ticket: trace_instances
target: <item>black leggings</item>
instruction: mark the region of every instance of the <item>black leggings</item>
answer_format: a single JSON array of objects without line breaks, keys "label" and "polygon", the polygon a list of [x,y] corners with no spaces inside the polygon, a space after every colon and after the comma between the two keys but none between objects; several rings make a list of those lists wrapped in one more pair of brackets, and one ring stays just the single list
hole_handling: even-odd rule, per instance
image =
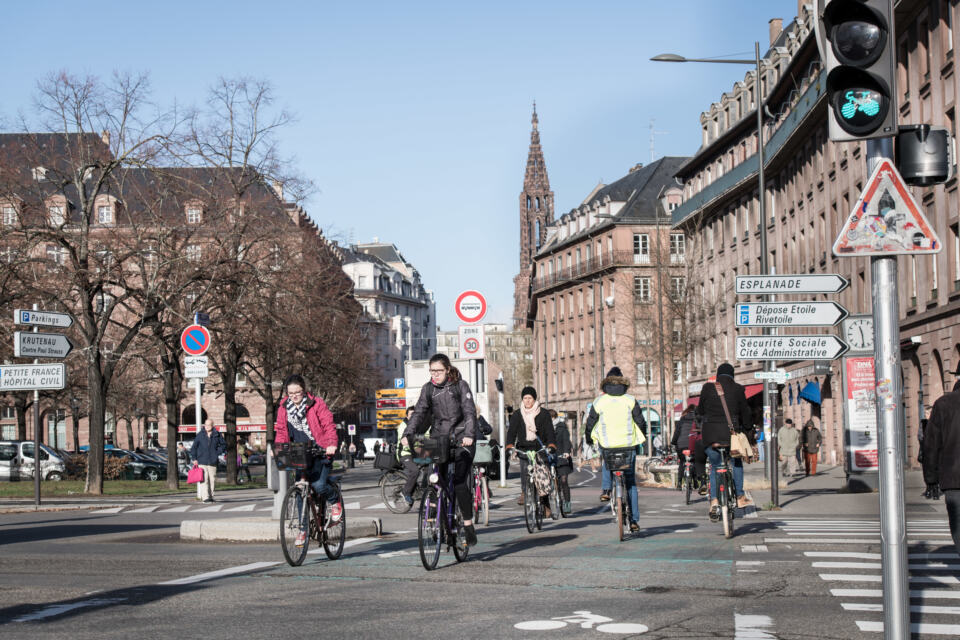
[{"label": "black leggings", "polygon": [[469,448],[457,448],[453,462],[453,481],[455,497],[460,508],[464,520],[470,520],[473,516],[473,490],[471,486],[472,482],[473,447]]},{"label": "black leggings", "polygon": [[563,501],[570,502],[571,498],[570,487],[568,481],[568,473],[561,474],[558,470],[557,477],[558,483],[562,497]]}]

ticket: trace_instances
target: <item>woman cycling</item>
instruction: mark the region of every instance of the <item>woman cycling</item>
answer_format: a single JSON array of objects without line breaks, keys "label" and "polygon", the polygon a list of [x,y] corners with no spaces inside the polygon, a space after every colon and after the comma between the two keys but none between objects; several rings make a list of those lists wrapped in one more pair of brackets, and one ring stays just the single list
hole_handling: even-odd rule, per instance
[{"label": "woman cycling", "polygon": [[[455,496],[463,517],[467,544],[476,545],[477,539],[472,517],[472,493],[469,485],[472,477],[472,464],[474,453],[474,443],[477,431],[476,420],[477,412],[469,385],[462,379],[458,370],[452,366],[448,357],[443,354],[435,354],[429,361],[430,383],[423,386],[420,396],[408,421],[408,427],[401,441],[402,447],[410,446],[410,433],[423,434],[429,427],[432,437],[453,437],[457,448],[452,460],[454,467],[453,483]],[[432,415],[432,424],[428,423],[428,415]]]},{"label": "woman cycling", "polygon": [[[544,445],[556,451],[556,437],[550,414],[537,401],[537,391],[531,386],[522,388],[521,395],[522,403],[520,409],[511,415],[504,448],[508,451],[515,450],[524,451],[537,451]],[[521,477],[526,477],[528,463],[528,458],[524,455],[519,457]],[[550,518],[551,514],[547,497],[543,497],[545,505],[544,516]],[[523,504],[524,496],[522,492],[517,504]]]},{"label": "woman cycling", "polygon": [[556,410],[550,410],[549,412],[553,420],[556,438],[557,450],[559,458],[556,469],[557,477],[564,504],[563,508],[566,513],[571,513],[571,496],[568,477],[573,472],[572,453],[572,444],[567,425],[565,420],[558,417]]},{"label": "woman cycling", "polygon": [[[291,442],[314,443],[325,450],[326,456],[331,456],[337,451],[337,436],[332,414],[322,399],[305,392],[305,381],[300,375],[295,374],[288,377],[284,384],[288,396],[281,400],[275,427],[275,445]],[[331,467],[330,458],[316,457],[310,468],[302,472],[319,496],[329,497],[329,489],[327,482]],[[331,515],[334,521],[339,520],[342,515],[339,501],[331,506]],[[307,533],[304,529],[298,535],[296,544],[301,547],[305,542]]]}]

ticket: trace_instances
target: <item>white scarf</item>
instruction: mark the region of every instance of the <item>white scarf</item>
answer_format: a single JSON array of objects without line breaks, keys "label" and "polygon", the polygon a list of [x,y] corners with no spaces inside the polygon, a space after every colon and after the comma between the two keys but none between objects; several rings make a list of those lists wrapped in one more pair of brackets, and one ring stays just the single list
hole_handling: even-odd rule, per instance
[{"label": "white scarf", "polygon": [[522,403],[520,408],[526,431],[526,441],[534,441],[537,437],[535,421],[535,417],[539,414],[541,407],[540,402],[535,402],[532,408],[528,410]]}]

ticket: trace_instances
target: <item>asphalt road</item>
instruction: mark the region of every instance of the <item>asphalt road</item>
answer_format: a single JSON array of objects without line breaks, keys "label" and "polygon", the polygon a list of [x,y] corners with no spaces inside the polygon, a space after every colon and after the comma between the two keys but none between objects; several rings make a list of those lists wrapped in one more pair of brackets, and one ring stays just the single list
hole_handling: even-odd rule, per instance
[{"label": "asphalt road", "polygon": [[[705,498],[685,506],[678,491],[641,488],[641,531],[618,543],[609,511],[598,503],[599,479],[588,473],[574,474],[574,517],[545,523],[541,531],[528,535],[513,488],[495,490],[490,526],[479,529],[479,542],[463,565],[444,552],[438,571],[424,571],[417,553],[416,514],[388,515],[380,508],[371,468],[348,473],[346,500],[352,512],[380,513],[388,536],[350,540],[342,558],[331,562],[317,549],[300,568],[287,567],[277,546],[179,542],[178,523],[186,517],[225,517],[239,509],[254,511],[270,507],[267,492],[244,496],[224,494],[218,511],[186,501],[180,504],[158,502],[108,509],[0,515],[0,638],[216,638],[263,637],[311,638],[334,633],[352,638],[416,637],[429,638],[679,638],[880,639],[879,540],[877,533],[876,494],[841,496],[815,493],[782,512],[753,512],[736,520],[737,535],[730,541],[705,516]],[[908,509],[914,618],[923,639],[960,636],[960,559],[953,553],[942,508]]]}]

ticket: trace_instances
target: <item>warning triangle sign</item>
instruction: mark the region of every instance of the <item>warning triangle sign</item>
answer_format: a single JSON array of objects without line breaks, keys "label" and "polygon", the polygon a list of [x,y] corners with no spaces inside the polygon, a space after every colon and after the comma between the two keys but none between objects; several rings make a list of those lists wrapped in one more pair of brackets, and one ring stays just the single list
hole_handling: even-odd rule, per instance
[{"label": "warning triangle sign", "polygon": [[854,209],[847,220],[833,246],[833,254],[838,257],[850,256],[935,254],[940,252],[941,246],[939,239],[911,194],[898,171],[889,159],[884,159],[877,166],[866,184]]}]

